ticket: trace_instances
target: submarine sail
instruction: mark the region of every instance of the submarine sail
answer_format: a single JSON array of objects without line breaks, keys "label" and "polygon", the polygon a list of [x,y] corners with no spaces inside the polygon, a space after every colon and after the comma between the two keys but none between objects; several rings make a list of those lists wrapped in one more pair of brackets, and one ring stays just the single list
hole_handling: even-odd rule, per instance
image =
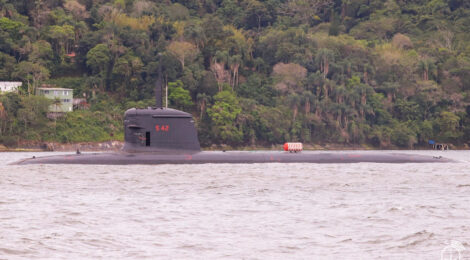
[{"label": "submarine sail", "polygon": [[181,111],[169,108],[155,108],[139,109],[133,108],[125,111],[124,122],[124,131],[125,143],[123,149],[126,152],[152,152],[175,153],[192,153],[200,151],[200,146],[194,121],[191,114]]}]

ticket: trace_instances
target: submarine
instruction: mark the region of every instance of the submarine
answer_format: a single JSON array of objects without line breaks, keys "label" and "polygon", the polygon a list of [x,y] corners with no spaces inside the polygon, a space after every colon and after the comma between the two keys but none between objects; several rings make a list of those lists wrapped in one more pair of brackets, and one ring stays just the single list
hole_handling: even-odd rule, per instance
[{"label": "submarine", "polygon": [[12,164],[18,165],[39,164],[85,164],[108,165],[126,165],[139,164],[146,165],[169,164],[192,164],[225,163],[232,164],[245,163],[359,163],[363,162],[372,163],[435,163],[452,162],[452,160],[441,157],[409,154],[374,152],[328,152],[292,150],[282,151],[201,151],[194,119],[190,113],[170,108],[163,107],[162,96],[162,88],[161,79],[156,88],[156,106],[143,109],[133,108],[126,111],[124,115],[124,136],[125,142],[121,151],[104,153],[80,153],[77,149],[77,153],[71,154],[28,158]]}]

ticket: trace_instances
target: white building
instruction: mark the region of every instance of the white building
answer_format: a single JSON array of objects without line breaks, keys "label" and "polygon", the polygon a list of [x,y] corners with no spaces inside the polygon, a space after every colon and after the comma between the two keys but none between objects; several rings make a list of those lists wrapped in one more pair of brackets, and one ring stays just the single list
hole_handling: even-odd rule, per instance
[{"label": "white building", "polygon": [[0,92],[16,92],[18,91],[18,87],[22,85],[22,82],[1,82],[0,80]]}]

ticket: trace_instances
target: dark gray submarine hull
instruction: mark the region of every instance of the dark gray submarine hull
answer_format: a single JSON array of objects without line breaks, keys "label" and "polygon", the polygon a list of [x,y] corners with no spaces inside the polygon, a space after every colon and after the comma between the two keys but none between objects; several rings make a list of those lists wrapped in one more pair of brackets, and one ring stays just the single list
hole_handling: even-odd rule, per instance
[{"label": "dark gray submarine hull", "polygon": [[25,159],[14,164],[18,165],[37,164],[84,164],[107,165],[127,165],[138,164],[145,165],[168,164],[196,164],[219,163],[237,164],[238,163],[344,163],[359,163],[363,162],[370,163],[437,163],[452,162],[452,160],[441,157],[408,154],[392,153],[356,152],[337,152],[333,153],[323,152],[305,151],[297,153],[281,152],[270,152],[258,151],[254,152],[242,151],[215,152],[210,151],[205,152],[171,154],[151,153],[94,153],[63,155],[50,156],[31,158]]}]

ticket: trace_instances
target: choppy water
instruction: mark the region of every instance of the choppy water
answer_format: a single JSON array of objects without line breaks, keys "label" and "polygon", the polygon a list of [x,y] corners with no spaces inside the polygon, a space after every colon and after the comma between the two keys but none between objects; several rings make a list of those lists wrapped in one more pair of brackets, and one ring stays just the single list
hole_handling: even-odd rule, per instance
[{"label": "choppy water", "polygon": [[73,259],[77,258],[222,259],[374,259],[381,257],[388,259],[440,259],[441,251],[451,239],[460,241],[467,249],[462,256],[470,259],[470,151],[414,152],[455,158],[459,163],[443,164],[375,164],[371,163],[349,164],[250,164],[129,166],[53,165],[10,166],[6,163],[33,156],[31,153],[0,153],[0,259],[16,259],[52,258]]}]

